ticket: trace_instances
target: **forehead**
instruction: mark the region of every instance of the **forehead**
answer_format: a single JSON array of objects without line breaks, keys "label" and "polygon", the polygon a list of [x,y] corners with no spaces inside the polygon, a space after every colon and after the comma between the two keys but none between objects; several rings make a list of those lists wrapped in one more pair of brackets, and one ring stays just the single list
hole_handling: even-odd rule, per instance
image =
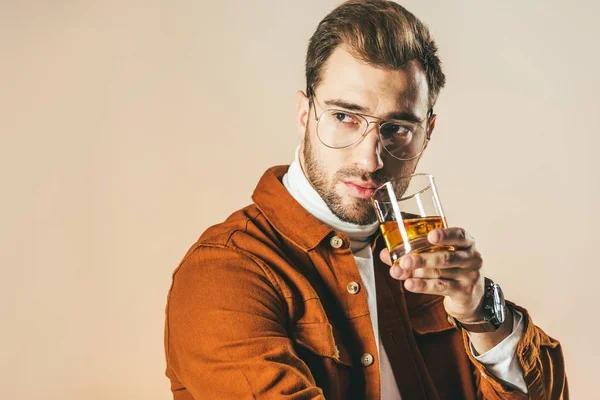
[{"label": "forehead", "polygon": [[374,113],[378,112],[385,113],[391,111],[411,111],[420,116],[425,116],[428,109],[428,86],[425,73],[421,65],[416,61],[410,62],[405,69],[395,69],[370,65],[353,57],[351,53],[343,46],[338,46],[324,65],[321,82],[318,87],[319,95],[338,97],[348,101],[364,105]]}]

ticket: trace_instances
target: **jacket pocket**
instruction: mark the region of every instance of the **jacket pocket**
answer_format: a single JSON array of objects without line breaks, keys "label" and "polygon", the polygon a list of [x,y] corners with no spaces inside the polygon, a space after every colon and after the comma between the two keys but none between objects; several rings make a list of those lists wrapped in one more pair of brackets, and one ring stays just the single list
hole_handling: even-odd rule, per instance
[{"label": "jacket pocket", "polygon": [[443,299],[441,298],[426,304],[409,313],[413,330],[417,334],[422,335],[452,330],[456,328],[448,322],[448,316],[443,305]]},{"label": "jacket pocket", "polygon": [[328,323],[309,323],[307,324],[297,324],[293,335],[297,344],[317,355],[333,359],[336,363],[348,366],[352,366],[351,358],[345,346],[335,337],[333,327]]}]

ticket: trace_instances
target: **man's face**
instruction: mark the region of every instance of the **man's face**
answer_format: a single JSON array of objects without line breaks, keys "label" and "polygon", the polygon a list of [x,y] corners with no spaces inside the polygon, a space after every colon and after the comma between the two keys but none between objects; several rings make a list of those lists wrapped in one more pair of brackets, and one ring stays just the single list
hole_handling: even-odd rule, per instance
[{"label": "man's face", "polygon": [[[334,214],[344,221],[364,225],[376,222],[376,217],[369,199],[376,187],[393,178],[413,174],[419,159],[400,161],[389,155],[382,147],[377,124],[370,124],[368,132],[361,140],[349,147],[340,149],[329,148],[322,144],[317,135],[316,129],[315,110],[307,97],[299,91],[297,106],[297,123],[302,142],[300,161],[306,177]],[[428,95],[428,86],[423,68],[416,62],[412,62],[403,71],[371,66],[355,58],[340,45],[331,55],[324,68],[322,82],[315,88],[317,117],[324,109],[331,108],[353,111],[384,119],[397,119],[412,120],[432,132],[434,127],[435,118],[431,118],[427,127]]]}]

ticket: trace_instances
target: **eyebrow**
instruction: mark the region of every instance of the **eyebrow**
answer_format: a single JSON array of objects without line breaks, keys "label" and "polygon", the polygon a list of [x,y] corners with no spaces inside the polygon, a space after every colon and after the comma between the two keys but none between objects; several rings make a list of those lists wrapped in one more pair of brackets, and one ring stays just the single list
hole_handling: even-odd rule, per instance
[{"label": "eyebrow", "polygon": [[[332,99],[330,100],[325,100],[324,103],[325,104],[332,107],[342,108],[347,110],[356,112],[367,116],[374,117],[365,113],[370,111],[366,108],[358,104],[349,102],[345,100],[341,99]],[[408,112],[396,111],[387,114],[384,118],[379,119],[391,119],[408,121],[421,124],[424,120],[424,118],[420,118],[412,112]]]}]

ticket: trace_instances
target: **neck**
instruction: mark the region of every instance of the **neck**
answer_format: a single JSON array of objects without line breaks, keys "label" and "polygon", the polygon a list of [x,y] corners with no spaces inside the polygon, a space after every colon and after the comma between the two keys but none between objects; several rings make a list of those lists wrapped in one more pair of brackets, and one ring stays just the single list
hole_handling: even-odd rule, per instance
[{"label": "neck", "polygon": [[351,250],[355,253],[361,250],[370,244],[371,236],[377,231],[379,223],[375,223],[367,225],[359,225],[343,221],[335,215],[319,194],[310,183],[303,170],[299,158],[299,152],[300,146],[295,151],[295,157],[287,173],[283,178],[283,184],[295,200],[299,202],[305,209],[315,217],[335,230],[346,234],[350,240]]}]

